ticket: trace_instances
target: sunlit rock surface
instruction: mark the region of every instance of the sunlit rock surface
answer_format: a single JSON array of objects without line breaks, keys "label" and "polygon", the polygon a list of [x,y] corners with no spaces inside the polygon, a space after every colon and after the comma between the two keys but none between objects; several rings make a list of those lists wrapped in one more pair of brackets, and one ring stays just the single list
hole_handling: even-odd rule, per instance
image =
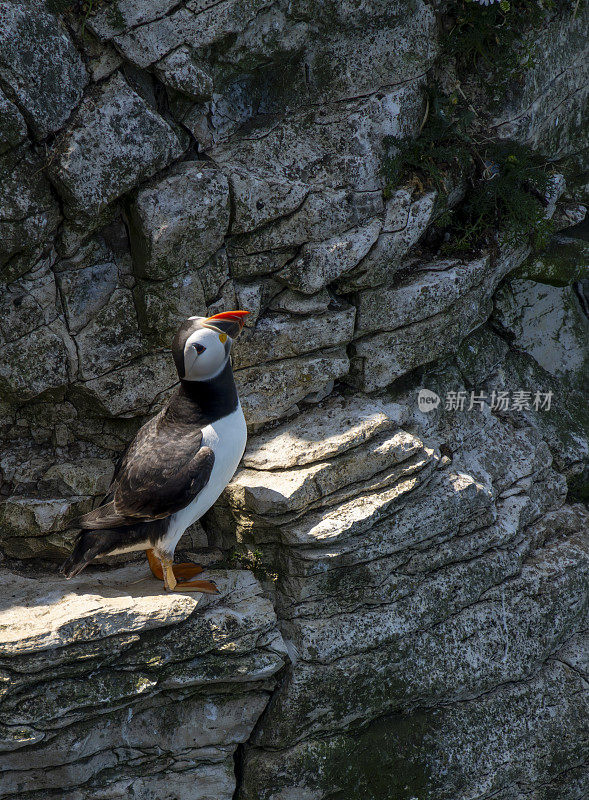
[{"label": "sunlit rock surface", "polygon": [[105,573],[89,573],[68,583],[57,578],[25,578],[4,569],[0,572],[5,593],[0,610],[0,660],[4,685],[0,708],[0,761],[2,772],[0,797],[77,798],[174,796],[231,799],[234,789],[233,750],[248,738],[274,687],[274,677],[287,659],[271,603],[261,596],[260,586],[249,572],[215,571],[219,597],[165,592],[145,567],[125,567]]},{"label": "sunlit rock surface", "polygon": [[[0,0],[0,556],[0,798],[26,800],[361,800],[579,800],[589,794],[586,739],[589,449],[587,357],[586,135],[583,124],[587,92],[587,4],[554,5],[548,24],[526,36],[527,62],[504,96],[469,98],[496,136],[532,145],[557,164],[544,202],[555,233],[545,251],[531,254],[523,242],[450,258],[432,246],[435,220],[461,200],[463,183],[435,190],[414,180],[384,187],[386,137],[416,137],[432,111],[425,94],[435,73],[450,92],[466,91],[443,56],[446,7],[417,0],[322,3],[250,0],[104,0],[86,4],[47,0]],[[164,592],[136,553],[65,583],[55,566],[71,549],[79,516],[101,501],[119,457],[141,424],[160,407],[178,380],[168,347],[181,320],[234,308],[251,311],[233,354],[236,378],[251,437],[239,472],[210,513],[184,537],[179,548],[207,566],[222,592],[216,597]],[[427,407],[418,405],[422,388],[440,398]]]}]

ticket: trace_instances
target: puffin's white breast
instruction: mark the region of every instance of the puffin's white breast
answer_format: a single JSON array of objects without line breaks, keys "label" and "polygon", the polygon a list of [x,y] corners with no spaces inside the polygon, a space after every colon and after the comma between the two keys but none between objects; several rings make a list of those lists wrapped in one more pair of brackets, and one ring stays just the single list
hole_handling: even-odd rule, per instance
[{"label": "puffin's white breast", "polygon": [[161,548],[172,552],[181,536],[188,527],[206,513],[218,498],[233,476],[244,452],[247,438],[247,429],[241,405],[238,401],[237,409],[230,414],[202,428],[202,446],[207,446],[213,451],[215,458],[209,481],[200,493],[188,506],[171,516],[167,531],[160,545]]}]

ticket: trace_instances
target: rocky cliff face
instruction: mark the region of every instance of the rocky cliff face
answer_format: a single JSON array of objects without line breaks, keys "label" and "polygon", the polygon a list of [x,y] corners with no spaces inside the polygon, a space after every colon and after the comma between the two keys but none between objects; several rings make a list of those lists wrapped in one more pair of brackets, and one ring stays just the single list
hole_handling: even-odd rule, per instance
[{"label": "rocky cliff face", "polygon": [[[449,257],[427,243],[437,218],[465,192],[459,180],[445,195],[415,180],[382,189],[386,137],[416,137],[428,113],[424,91],[435,72],[450,84],[457,76],[439,53],[451,8],[418,0],[391,3],[134,0],[99,1],[0,1],[0,322],[1,460],[0,548],[4,557],[0,595],[0,798],[85,800],[134,796],[140,800],[415,800],[575,800],[589,793],[586,746],[588,549],[587,254],[582,238],[583,113],[587,97],[586,4],[555,11],[529,37],[543,53],[490,108],[470,89],[493,134],[531,145],[578,173],[569,186],[555,168],[543,203],[556,231],[546,252],[532,254],[524,241]],[[76,516],[90,509],[107,488],[117,456],[177,380],[168,348],[175,327],[187,316],[237,307],[252,312],[233,361],[251,436],[242,467],[215,508],[182,542],[204,562],[227,564],[229,552],[254,553],[255,571],[217,568],[218,598],[163,594],[140,563],[89,571],[70,585],[57,578],[54,565],[72,545]],[[425,388],[431,405],[417,402]]]}]

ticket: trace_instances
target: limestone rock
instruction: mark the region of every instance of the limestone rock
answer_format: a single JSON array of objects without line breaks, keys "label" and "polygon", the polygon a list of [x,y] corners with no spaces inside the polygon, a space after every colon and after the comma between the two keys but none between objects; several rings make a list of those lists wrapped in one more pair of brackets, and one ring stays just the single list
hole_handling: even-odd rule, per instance
[{"label": "limestone rock", "polygon": [[[300,207],[292,214],[257,232],[247,236],[236,237],[231,243],[231,252],[237,255],[259,253],[266,250],[278,249],[300,245],[310,241],[325,239],[372,219],[382,211],[382,197],[376,193],[356,193],[343,190],[311,191]],[[366,233],[366,237],[370,237],[372,230],[371,226]],[[321,287],[327,284],[321,279]],[[343,255],[343,264],[348,263]],[[369,247],[364,240],[363,247]],[[346,250],[344,241],[342,248]]]},{"label": "limestone rock", "polygon": [[322,461],[357,447],[368,439],[394,429],[401,421],[401,408],[395,404],[358,397],[347,398],[334,397],[319,408],[306,412],[304,417],[296,419],[266,433],[262,433],[249,440],[243,462],[246,467],[258,470],[286,469]]},{"label": "limestone rock", "polygon": [[347,343],[353,337],[355,309],[347,304],[334,302],[326,314],[309,317],[303,321],[286,314],[270,314],[259,318],[254,329],[244,332],[235,350],[234,361],[237,370],[262,363],[279,361]]},{"label": "limestone rock", "polygon": [[557,159],[574,152],[584,140],[583,109],[587,101],[586,61],[587,55],[587,43],[585,33],[587,21],[587,9],[581,14],[561,17],[557,15],[531,37],[530,46],[535,47],[545,56],[531,71],[527,72],[518,91],[511,94],[494,121],[494,128],[499,137],[507,139],[517,139],[551,154]]},{"label": "limestone rock", "polygon": [[496,315],[502,326],[514,335],[514,345],[530,354],[543,368],[556,377],[567,377],[572,385],[581,390],[586,383],[589,372],[589,356],[586,345],[589,334],[589,323],[579,304],[577,297],[570,287],[559,288],[531,281],[513,280],[497,293],[496,304]]},{"label": "limestone rock", "polygon": [[229,223],[229,191],[227,179],[220,171],[198,162],[184,162],[165,178],[140,191],[130,209],[131,240],[134,263],[138,274],[142,277],[161,280],[189,269],[194,270],[202,266],[222,245]]},{"label": "limestone rock", "polygon": [[[361,335],[373,330],[392,330],[412,324],[442,312],[483,281],[488,264],[488,259],[479,259],[467,263],[451,262],[444,264],[436,264],[436,270],[428,270],[426,265],[419,265],[419,270],[413,269],[411,277],[399,283],[393,288],[383,287],[359,292],[358,306],[357,333]],[[383,315],[383,307],[388,310]]]},{"label": "limestone rock", "polygon": [[0,37],[4,43],[0,61],[0,78],[10,86],[22,112],[38,138],[44,138],[62,127],[78,104],[88,79],[84,65],[69,36],[65,27],[55,15],[48,13],[38,5],[3,1],[0,5]]},{"label": "limestone rock", "polygon": [[303,245],[300,256],[277,274],[278,279],[284,281],[290,288],[306,294],[314,294],[355,267],[375,242],[381,229],[382,223],[378,218],[359,228],[354,228],[342,234],[320,243],[310,243]]},{"label": "limestone rock", "polygon": [[43,174],[43,161],[25,144],[0,156],[0,265],[10,281],[30,269],[46,247],[60,220],[59,208],[51,194],[49,185]]},{"label": "limestone rock", "polygon": [[55,481],[62,485],[68,490],[78,495],[97,496],[106,494],[114,473],[114,466],[112,462],[105,459],[91,458],[79,459],[74,463],[63,462],[53,465],[43,476],[43,480],[47,482]]},{"label": "limestone rock", "polygon": [[[0,538],[2,549],[7,555],[19,557],[32,557],[54,555],[53,543],[48,544],[40,538],[75,527],[75,520],[81,515],[91,510],[92,506],[91,498],[74,496],[56,498],[41,499],[34,497],[12,497],[5,500],[0,507],[0,523],[2,527]],[[57,542],[60,537],[55,537]]]},{"label": "limestone rock", "polygon": [[[0,797],[10,797],[27,789],[36,799],[58,791],[67,798],[80,797],[80,775],[85,798],[122,797],[130,791],[143,800],[171,787],[192,797],[230,799],[234,791],[233,752],[250,735],[286,656],[271,604],[261,596],[260,586],[249,572],[216,571],[214,577],[220,591],[218,597],[164,592],[145,565],[99,573],[85,573],[69,583],[58,578],[41,582],[3,570],[2,579],[12,601],[0,614],[0,659],[4,668],[9,663],[12,677],[1,701],[3,779]],[[138,772],[134,754],[143,752]]]},{"label": "limestone rock", "polygon": [[66,201],[69,216],[83,215],[93,217],[136,185],[181,155],[182,147],[169,125],[149,108],[142,98],[130,88],[118,72],[101,85],[96,97],[85,100],[76,116],[75,124],[69,127],[54,148],[48,172]]},{"label": "limestone rock", "polygon": [[242,171],[231,174],[230,180],[235,211],[231,229],[232,233],[241,233],[253,231],[265,224],[293,212],[303,202],[307,195],[310,187],[301,182],[290,181],[282,175],[278,175]]},{"label": "limestone rock", "polygon": [[[587,93],[586,4],[546,6],[544,27],[521,31],[521,53],[542,52],[522,65],[508,95],[474,90],[481,74],[466,82],[444,51],[448,32],[435,2],[260,0],[0,0],[0,31],[7,43],[0,57],[0,503],[0,573],[0,800],[330,800],[545,800],[575,800],[589,795],[585,763],[587,647],[589,447],[585,376],[589,284],[583,273],[585,139],[582,112]],[[57,564],[72,548],[78,516],[103,496],[121,452],[178,384],[169,342],[183,318],[236,308],[251,311],[232,355],[250,436],[242,466],[209,512],[183,535],[177,551],[206,565],[221,594],[164,593],[139,552],[107,558],[68,583],[56,575]],[[463,99],[502,136],[540,147],[549,163],[566,156],[569,189],[561,175],[550,176],[545,211],[556,232],[546,253],[529,256],[528,244],[500,244],[453,259],[428,252],[438,241],[436,219],[463,199],[464,183],[445,185],[441,195],[414,180],[384,187],[383,161],[393,139],[416,138],[433,113],[426,100],[432,80]],[[501,407],[492,398],[521,391],[551,393],[551,407]],[[214,568],[239,562],[252,572]],[[423,408],[423,389],[440,401]]]},{"label": "limestone rock", "polygon": [[209,47],[242,30],[255,15],[263,5],[263,0],[246,3],[236,0],[222,3],[219,8],[202,3],[198,0],[192,0],[180,5],[164,0],[160,0],[155,4],[127,0],[120,4],[120,15],[113,21],[106,8],[90,21],[91,28],[99,35],[106,39],[113,38],[118,49],[133,63],[140,67],[147,67],[187,42],[195,49]]},{"label": "limestone rock", "polygon": [[139,357],[119,368],[83,382],[74,384],[74,394],[78,405],[82,408],[92,407],[109,416],[136,416],[147,413],[152,406],[179,381],[170,353],[154,351]]},{"label": "limestone rock", "polygon": [[131,292],[124,289],[115,289],[105,305],[93,316],[91,320],[75,337],[79,360],[79,375],[84,380],[93,379],[127,363],[145,351],[145,346],[137,330],[136,313]]},{"label": "limestone rock", "polygon": [[335,348],[295,358],[286,359],[270,366],[264,364],[237,371],[235,376],[247,423],[258,424],[277,419],[283,416],[310,392],[322,388],[327,381],[341,377],[346,374],[349,368],[349,362],[344,348]]},{"label": "limestone rock", "polygon": [[555,286],[566,286],[585,277],[589,269],[589,244],[582,239],[560,234],[555,236],[550,245],[543,253],[532,256],[525,262],[517,272],[517,276],[526,279]]},{"label": "limestone rock", "polygon": [[69,329],[73,334],[77,334],[85,328],[110,300],[118,283],[118,266],[112,253],[98,241],[94,241],[80,251],[74,259],[65,259],[56,265],[56,277]]},{"label": "limestone rock", "polygon": [[0,154],[18,145],[26,137],[27,133],[26,124],[18,108],[8,99],[4,93],[0,89]]},{"label": "limestone rock", "polygon": [[342,291],[347,292],[366,287],[373,288],[378,285],[389,282],[396,271],[400,269],[405,257],[422,236],[433,217],[437,196],[436,192],[429,192],[414,201],[411,200],[411,193],[405,189],[400,189],[387,201],[382,231],[373,247],[350,273],[345,275],[338,283],[338,288]]},{"label": "limestone rock", "polygon": [[298,315],[306,316],[316,313],[321,314],[326,311],[331,301],[331,299],[328,291],[322,290],[315,294],[311,295],[306,295],[289,289],[285,289],[276,297],[271,302],[269,308],[274,311],[280,311]]},{"label": "limestone rock", "polygon": [[198,62],[190,47],[182,46],[168,55],[157,64],[156,71],[161,80],[171,88],[187,95],[197,100],[201,100],[211,97],[213,86],[212,79]]},{"label": "limestone rock", "polygon": [[42,326],[22,339],[8,343],[3,347],[4,361],[0,365],[0,386],[4,397],[21,401],[31,399],[50,389],[57,389],[63,387],[69,382],[77,367],[77,359],[74,343],[70,337],[62,320],[58,319],[55,322]]}]

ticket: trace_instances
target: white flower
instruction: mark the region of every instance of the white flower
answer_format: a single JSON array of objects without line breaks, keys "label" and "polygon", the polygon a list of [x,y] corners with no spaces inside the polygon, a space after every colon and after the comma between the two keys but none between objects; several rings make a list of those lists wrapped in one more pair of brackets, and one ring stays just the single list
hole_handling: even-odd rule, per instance
[{"label": "white flower", "polygon": [[500,0],[474,0],[474,2],[476,2],[482,5],[486,5],[485,6],[495,3],[493,2],[500,2]]}]

